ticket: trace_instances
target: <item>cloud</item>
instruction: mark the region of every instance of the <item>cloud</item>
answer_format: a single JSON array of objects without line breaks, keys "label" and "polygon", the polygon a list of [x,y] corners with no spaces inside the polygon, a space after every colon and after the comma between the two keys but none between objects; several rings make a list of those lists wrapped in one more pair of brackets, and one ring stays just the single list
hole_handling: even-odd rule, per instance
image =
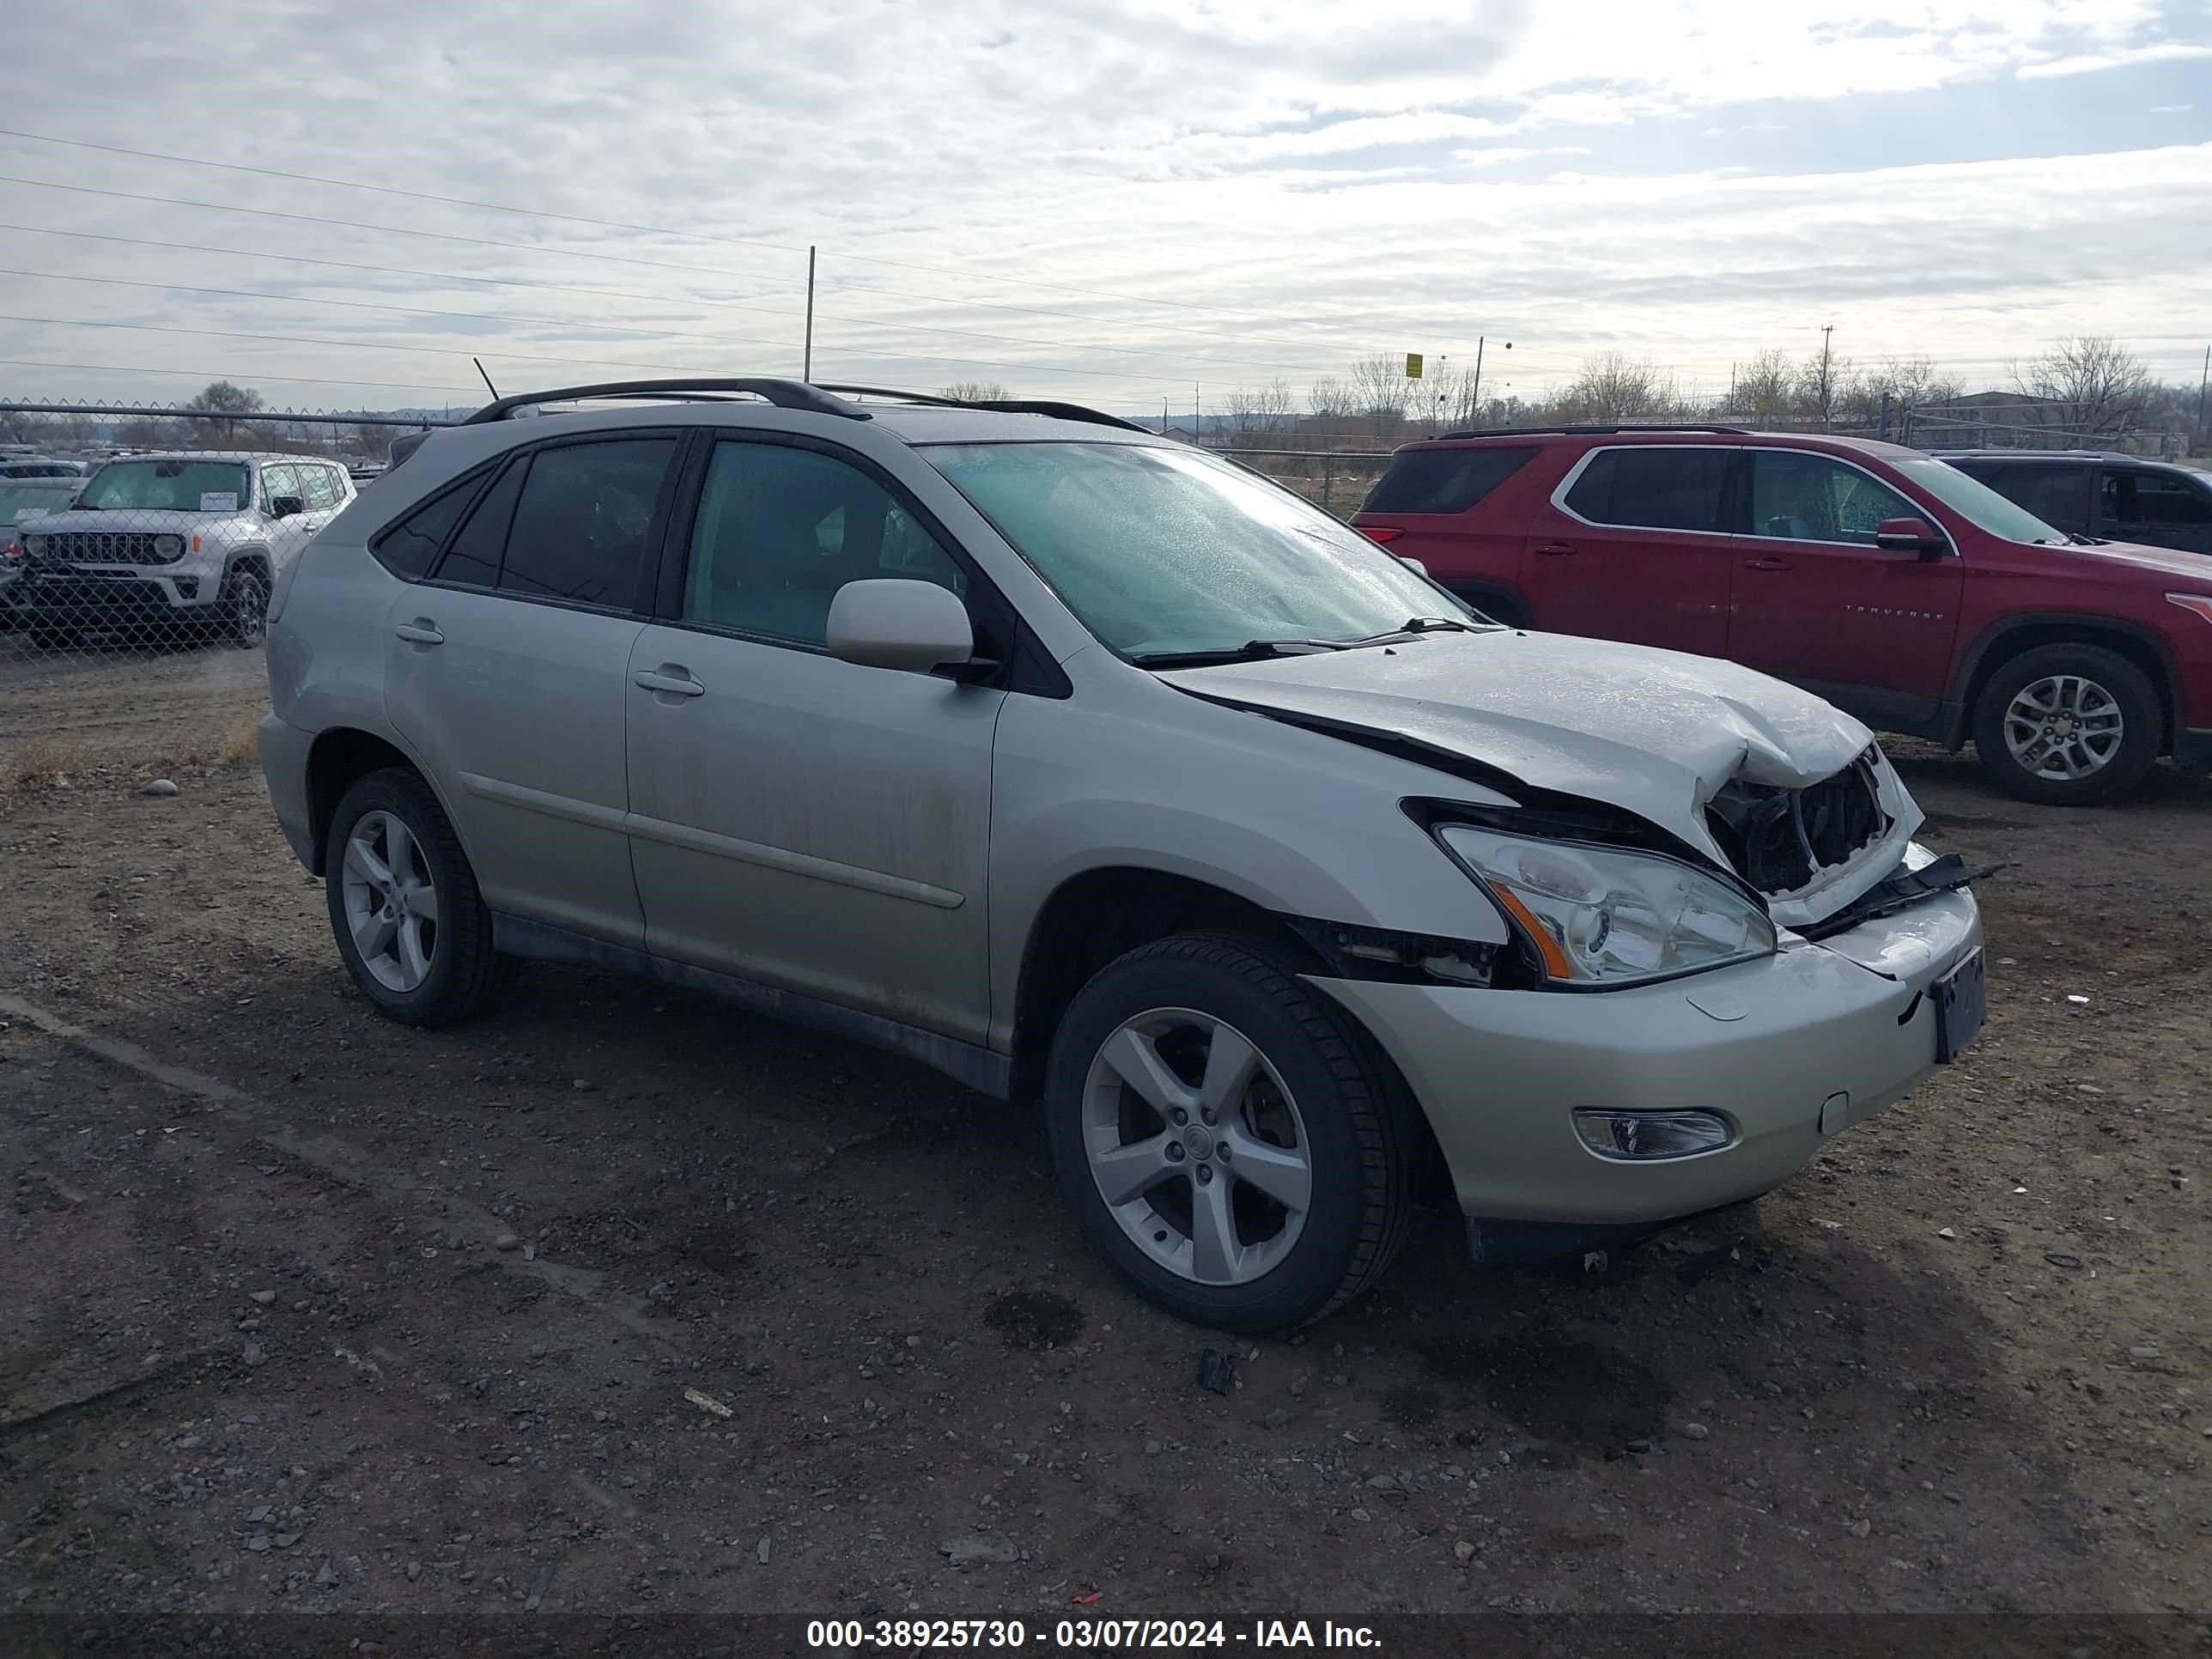
[{"label": "cloud", "polygon": [[[1158,0],[1099,0],[1087,8],[948,0],[922,9],[837,0],[798,8],[662,8],[633,15],[554,0],[391,0],[378,8],[204,0],[188,22],[157,0],[109,0],[94,52],[74,0],[13,0],[9,126],[392,187],[392,194],[0,138],[0,174],[204,204],[198,207],[0,183],[0,261],[46,275],[7,276],[10,313],[134,329],[0,322],[0,356],[128,366],[142,374],[0,369],[0,392],[178,386],[153,370],[289,377],[277,401],[356,403],[358,385],[420,382],[468,397],[477,350],[500,379],[565,378],[560,362],[792,372],[799,366],[808,245],[821,248],[815,361],[841,374],[927,386],[973,377],[1132,408],[1189,384],[1312,378],[1378,349],[1472,353],[1474,334],[1510,331],[1523,386],[1613,344],[1723,380],[1730,357],[1833,320],[1857,355],[1923,350],[1955,364],[2023,354],[2051,332],[2109,332],[2156,343],[2195,301],[2193,228],[2212,219],[2212,150],[2048,125],[2045,94],[2015,79],[2206,56],[2148,0],[1765,0],[1470,7],[1462,0],[1297,0],[1263,10]],[[1806,172],[1822,130],[1878,123],[1885,95],[1975,86],[2011,118],[1981,124],[2022,154],[1956,165]],[[254,120],[185,131],[165,95],[236,86],[249,40]],[[1770,173],[1762,136],[1787,128],[1798,177]],[[1656,137],[1714,137],[1670,174]],[[288,336],[268,342],[153,331],[168,328]],[[423,199],[543,208],[568,220]]]},{"label": "cloud", "polygon": [[2212,46],[2179,42],[2165,42],[2106,52],[2072,55],[2022,65],[2015,71],[2022,79],[2060,77],[2143,64],[2212,58]]}]

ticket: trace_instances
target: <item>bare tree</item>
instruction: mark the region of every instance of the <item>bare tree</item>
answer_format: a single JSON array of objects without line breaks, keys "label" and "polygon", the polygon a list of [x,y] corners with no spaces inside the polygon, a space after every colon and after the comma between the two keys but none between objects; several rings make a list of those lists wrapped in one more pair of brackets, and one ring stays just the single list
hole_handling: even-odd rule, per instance
[{"label": "bare tree", "polygon": [[1790,413],[1799,369],[1789,353],[1778,348],[1767,348],[1758,353],[1739,368],[1735,378],[1734,407],[1729,413],[1747,412],[1759,418],[1778,418]]},{"label": "bare tree", "polygon": [[1832,423],[1842,390],[1852,380],[1855,371],[1851,360],[1834,354],[1829,333],[1824,329],[1820,352],[1807,357],[1798,368],[1796,391],[1798,403],[1806,416],[1819,420],[1824,427]]},{"label": "bare tree", "polygon": [[1618,350],[1607,350],[1586,359],[1579,374],[1556,399],[1564,416],[1618,421],[1667,412],[1674,402],[1672,382],[1648,361],[1639,362]]},{"label": "bare tree", "polygon": [[1379,437],[1389,428],[1403,422],[1415,386],[1406,376],[1403,359],[1387,353],[1377,353],[1358,360],[1352,367],[1350,377],[1352,405],[1357,413],[1372,422],[1375,433]]},{"label": "bare tree", "polygon": [[2113,433],[2136,425],[2147,416],[2158,401],[2158,391],[2142,360],[2109,336],[2083,336],[2062,338],[2048,351],[2026,364],[2014,363],[2010,372],[2015,388],[2025,395],[2072,405],[2067,424],[2091,433]]},{"label": "bare tree", "polygon": [[1353,406],[1352,389],[1343,380],[1334,376],[1324,376],[1313,380],[1306,395],[1309,413],[1326,429],[1340,429],[1350,417]]},{"label": "bare tree", "polygon": [[963,402],[986,402],[1007,400],[1012,395],[1004,385],[994,382],[959,381],[939,388],[939,396]]},{"label": "bare tree", "polygon": [[[264,408],[264,400],[259,392],[240,386],[224,380],[210,385],[183,406],[190,410],[206,411],[212,418],[256,412]],[[232,419],[211,418],[194,422],[194,428],[200,442],[234,442],[239,429],[239,422]]]}]

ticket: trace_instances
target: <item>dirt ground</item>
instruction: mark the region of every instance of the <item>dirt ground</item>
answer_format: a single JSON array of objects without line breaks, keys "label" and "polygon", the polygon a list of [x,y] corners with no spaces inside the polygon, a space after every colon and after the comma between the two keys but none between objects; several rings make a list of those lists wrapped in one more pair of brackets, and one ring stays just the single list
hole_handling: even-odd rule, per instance
[{"label": "dirt ground", "polygon": [[1197,1386],[1200,1352],[1224,1340],[1146,1310],[1092,1261],[1054,1191],[1035,1120],[904,1062],[665,990],[563,969],[529,969],[505,1011],[466,1030],[421,1034],[374,1018],[338,965],[321,897],[277,836],[257,771],[223,744],[263,697],[257,659],[211,651],[0,675],[0,1167],[9,1183],[0,1275],[0,1614],[74,1607],[131,1617],[274,1610],[782,1611],[835,1616],[1530,1610],[2182,1611],[2212,1608],[2212,1327],[2206,934],[2212,920],[2212,787],[2166,772],[2124,806],[2061,813],[1993,795],[1966,758],[1897,745],[1936,847],[2011,866],[1984,884],[1993,1010],[1978,1047],[1757,1206],[1568,1271],[1475,1272],[1451,1215],[1430,1216],[1379,1292],[1297,1339],[1238,1344],[1228,1395]]}]

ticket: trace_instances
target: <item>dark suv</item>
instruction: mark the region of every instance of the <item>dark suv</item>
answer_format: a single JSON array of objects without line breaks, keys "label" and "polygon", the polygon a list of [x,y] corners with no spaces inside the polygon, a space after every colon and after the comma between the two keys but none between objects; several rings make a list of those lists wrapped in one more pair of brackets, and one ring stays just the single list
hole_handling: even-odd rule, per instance
[{"label": "dark suv", "polygon": [[2121,454],[2091,452],[2035,452],[1999,449],[1954,453],[1944,459],[2056,527],[2071,533],[2212,554],[2212,470]]},{"label": "dark suv", "polygon": [[1899,446],[1830,436],[1761,434],[1726,428],[1580,427],[1457,434],[1401,448],[1353,522],[1484,611],[1516,624],[1725,657],[1813,690],[1873,726],[1961,746],[1971,738],[1992,778],[2017,796],[2057,805],[2106,801],[2131,788],[2161,753],[2188,767],[2212,766],[2212,561],[2179,551],[2112,542],[2088,547],[1946,462]]}]

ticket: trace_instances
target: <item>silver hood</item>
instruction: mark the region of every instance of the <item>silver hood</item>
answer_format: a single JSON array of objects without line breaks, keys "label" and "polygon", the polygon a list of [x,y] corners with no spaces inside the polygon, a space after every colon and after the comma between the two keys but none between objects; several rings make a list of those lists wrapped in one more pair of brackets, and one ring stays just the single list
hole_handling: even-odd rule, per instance
[{"label": "silver hood", "polygon": [[[1705,807],[1732,781],[1795,790],[1845,769],[1874,741],[1869,729],[1817,696],[1738,665],[1655,648],[1577,637],[1502,629],[1425,635],[1407,642],[1164,672],[1161,678],[1215,701],[1397,736],[1494,768],[1533,787],[1570,794],[1632,811],[1732,868],[1710,827]],[[1785,927],[1809,925],[1841,908],[1893,870],[1923,816],[1884,758],[1875,781],[1891,829],[1850,860],[1792,893],[1769,895],[1773,920]]]}]

